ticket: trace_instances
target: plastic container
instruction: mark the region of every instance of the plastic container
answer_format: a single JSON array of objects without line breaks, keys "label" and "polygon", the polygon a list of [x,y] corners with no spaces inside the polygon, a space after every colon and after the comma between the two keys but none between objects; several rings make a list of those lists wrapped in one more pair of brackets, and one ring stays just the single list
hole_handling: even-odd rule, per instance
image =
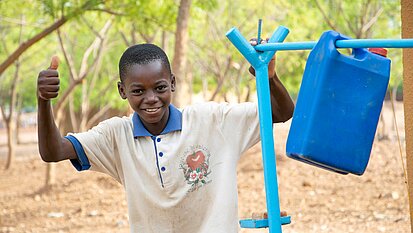
[{"label": "plastic container", "polygon": [[353,49],[352,55],[344,55],[338,52],[335,46],[335,40],[351,39],[333,31],[326,31],[321,37],[309,55],[301,85],[287,141],[287,156],[314,165],[343,174],[351,173],[362,176],[368,163],[379,117],[389,80],[390,68],[390,60],[380,55],[370,52],[366,49],[360,48]]}]

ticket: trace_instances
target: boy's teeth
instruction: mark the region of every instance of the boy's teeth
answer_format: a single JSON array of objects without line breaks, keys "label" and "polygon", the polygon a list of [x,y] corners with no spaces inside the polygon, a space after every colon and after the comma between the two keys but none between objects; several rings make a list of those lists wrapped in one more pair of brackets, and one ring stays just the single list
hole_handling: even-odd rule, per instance
[{"label": "boy's teeth", "polygon": [[159,108],[154,108],[150,109],[146,109],[146,111],[150,112],[154,112]]}]

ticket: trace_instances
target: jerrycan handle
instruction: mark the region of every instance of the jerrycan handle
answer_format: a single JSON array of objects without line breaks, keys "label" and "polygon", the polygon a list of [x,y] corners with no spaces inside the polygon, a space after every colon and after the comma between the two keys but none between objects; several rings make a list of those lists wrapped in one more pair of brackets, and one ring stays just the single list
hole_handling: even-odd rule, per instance
[{"label": "jerrycan handle", "polygon": [[352,48],[352,52],[353,58],[358,60],[362,60],[367,56],[368,52],[368,50],[364,48]]},{"label": "jerrycan handle", "polygon": [[336,41],[341,40],[345,40],[352,39],[335,31],[331,30],[324,32],[310,53],[310,56],[316,56],[313,58],[317,61],[324,59],[327,57],[333,57],[340,56],[341,54],[337,49],[336,45]]}]

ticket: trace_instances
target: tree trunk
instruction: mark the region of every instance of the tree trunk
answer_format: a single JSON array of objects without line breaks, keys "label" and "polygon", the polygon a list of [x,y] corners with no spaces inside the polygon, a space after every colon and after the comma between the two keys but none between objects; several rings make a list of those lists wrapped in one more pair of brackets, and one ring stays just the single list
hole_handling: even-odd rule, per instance
[{"label": "tree trunk", "polygon": [[21,123],[22,107],[23,98],[20,94],[19,96],[18,94],[17,99],[18,97],[16,111],[16,129],[15,138],[16,144],[21,144],[21,141],[19,136],[20,134]]},{"label": "tree trunk", "polygon": [[15,135],[16,134],[15,121],[14,119],[10,118],[11,119],[6,122],[7,136],[8,140],[7,144],[8,150],[8,154],[5,169],[7,170],[11,168],[15,158],[15,150],[16,146]]},{"label": "tree trunk", "polygon": [[[413,49],[403,49],[403,87],[406,89],[403,91],[404,113],[405,122],[406,144],[406,150],[407,170],[408,184],[407,182],[409,202],[410,212],[410,218],[411,230],[413,233]],[[413,0],[401,0],[402,38],[413,38]]]},{"label": "tree trunk", "polygon": [[71,122],[73,132],[79,132],[79,126],[75,112],[74,102],[73,98],[73,94],[72,93],[69,97],[69,114]]},{"label": "tree trunk", "polygon": [[175,75],[176,79],[176,91],[173,97],[173,104],[179,107],[187,104],[186,101],[188,99],[186,95],[188,92],[188,85],[187,81],[185,77],[186,60],[186,54],[188,42],[188,25],[190,13],[191,0],[181,0],[180,2],[178,15],[177,20],[177,26],[175,36],[174,56],[172,64],[172,70]]},{"label": "tree trunk", "polygon": [[[17,99],[19,98],[17,92],[17,87],[20,76],[19,77],[20,63],[18,56],[15,60],[15,70],[12,83],[10,87],[9,113],[7,117],[4,110],[2,106],[1,111],[6,123],[8,141],[7,146],[8,144],[8,155],[6,164],[5,168],[6,170],[10,169],[14,160],[15,154],[16,140],[17,142],[16,133],[16,124],[17,126],[16,109],[19,109]],[[21,24],[19,35],[19,44],[21,45],[23,27],[23,23]],[[24,18],[22,15],[22,22],[24,22]]]},{"label": "tree trunk", "polygon": [[[192,68],[187,69],[187,74],[186,76],[187,78],[188,92],[187,92],[189,96],[187,104],[192,104],[193,98],[192,99],[194,91],[193,88],[193,75]],[[190,64],[191,66],[191,63]]]},{"label": "tree trunk", "polygon": [[56,164],[54,163],[47,163],[46,176],[46,180],[45,187],[47,188],[54,185],[56,182],[56,174],[55,176]]},{"label": "tree trunk", "polygon": [[168,45],[167,40],[168,42],[168,36],[166,31],[164,29],[162,32],[162,40],[161,44],[162,48],[164,51],[168,51]]},{"label": "tree trunk", "polygon": [[[89,109],[89,99],[90,101],[88,90],[88,85],[85,81],[82,86],[82,92],[81,115],[81,119],[79,129],[83,130],[82,131],[86,129],[87,119],[88,121]],[[95,75],[94,78],[96,77]]]},{"label": "tree trunk", "polygon": [[208,81],[205,75],[204,77],[203,75],[202,80],[202,92],[203,100],[207,100],[208,96]]}]

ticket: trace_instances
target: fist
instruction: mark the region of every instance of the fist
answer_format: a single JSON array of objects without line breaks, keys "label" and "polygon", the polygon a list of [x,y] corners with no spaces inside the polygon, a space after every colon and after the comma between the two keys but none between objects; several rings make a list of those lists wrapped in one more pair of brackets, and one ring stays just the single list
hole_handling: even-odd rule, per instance
[{"label": "fist", "polygon": [[59,64],[59,60],[57,56],[53,56],[49,67],[47,70],[43,70],[39,73],[37,83],[37,89],[38,97],[43,100],[49,100],[58,96],[58,93],[60,86],[59,74],[57,70]]},{"label": "fist", "polygon": [[[268,74],[269,78],[273,78],[275,75],[275,54],[270,61],[268,65]],[[254,38],[249,41],[252,46],[256,46],[258,43],[256,38]],[[249,72],[253,75],[255,76],[255,70],[251,65],[249,68]],[[264,44],[268,43],[268,38],[265,40],[261,40],[260,44]]]}]

